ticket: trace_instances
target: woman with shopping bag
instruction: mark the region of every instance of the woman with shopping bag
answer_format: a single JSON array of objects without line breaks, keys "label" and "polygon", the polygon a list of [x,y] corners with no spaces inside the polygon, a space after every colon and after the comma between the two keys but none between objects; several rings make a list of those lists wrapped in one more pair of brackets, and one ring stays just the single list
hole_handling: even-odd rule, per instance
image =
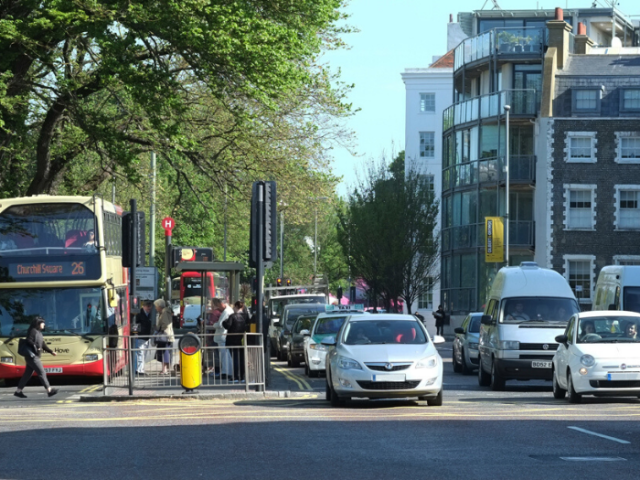
[{"label": "woman with shopping bag", "polygon": [[[221,299],[215,298],[212,302],[214,309],[221,311],[220,316],[214,326],[214,341],[218,347],[226,347],[227,331],[223,325],[227,318],[234,313],[234,310]],[[232,375],[232,362],[230,352],[225,348],[219,348],[219,357],[220,361],[219,370],[220,379],[231,379]]]},{"label": "woman with shopping bag", "polygon": [[162,374],[168,374],[171,367],[171,354],[173,343],[175,340],[173,328],[173,313],[171,307],[168,307],[163,299],[159,299],[154,302],[157,314],[155,338],[156,342],[156,360],[162,363]]}]

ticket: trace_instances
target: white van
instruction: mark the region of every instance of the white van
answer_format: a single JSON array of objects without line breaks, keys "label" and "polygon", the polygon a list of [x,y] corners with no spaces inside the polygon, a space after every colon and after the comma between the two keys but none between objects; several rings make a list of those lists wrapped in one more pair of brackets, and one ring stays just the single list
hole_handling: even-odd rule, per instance
[{"label": "white van", "polygon": [[606,266],[601,269],[598,278],[595,293],[595,299],[592,310],[622,310],[640,313],[640,266]]},{"label": "white van", "polygon": [[481,386],[490,386],[494,390],[503,390],[507,380],[552,379],[552,359],[558,346],[555,337],[563,333],[570,317],[579,311],[578,303],[566,279],[553,270],[541,268],[534,262],[524,262],[518,267],[505,267],[499,270],[494,281],[481,323],[479,346],[480,355],[478,381]]}]

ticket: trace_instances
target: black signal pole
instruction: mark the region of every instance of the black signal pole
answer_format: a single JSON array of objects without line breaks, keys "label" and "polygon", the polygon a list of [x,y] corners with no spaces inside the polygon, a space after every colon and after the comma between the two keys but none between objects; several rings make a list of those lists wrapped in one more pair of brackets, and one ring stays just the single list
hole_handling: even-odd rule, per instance
[{"label": "black signal pole", "polygon": [[257,227],[256,237],[258,248],[257,275],[257,333],[263,333],[263,318],[264,314],[263,307],[264,294],[263,289],[264,265],[264,252],[265,248],[264,241],[264,183],[261,182],[257,184],[257,211],[255,212],[257,215],[257,219],[256,223]]}]

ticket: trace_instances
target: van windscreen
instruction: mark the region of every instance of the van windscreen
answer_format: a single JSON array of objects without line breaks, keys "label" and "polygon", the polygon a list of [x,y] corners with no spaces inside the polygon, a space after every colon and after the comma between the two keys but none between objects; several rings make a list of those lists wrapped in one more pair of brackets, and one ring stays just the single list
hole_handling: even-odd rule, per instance
[{"label": "van windscreen", "polygon": [[631,311],[635,312],[640,313],[640,287],[624,287],[623,294],[623,307],[625,311]]},{"label": "van windscreen", "polygon": [[502,323],[515,323],[530,322],[553,323],[566,323],[573,314],[579,311],[577,303],[574,299],[566,298],[544,297],[516,297],[504,299],[502,317]]}]

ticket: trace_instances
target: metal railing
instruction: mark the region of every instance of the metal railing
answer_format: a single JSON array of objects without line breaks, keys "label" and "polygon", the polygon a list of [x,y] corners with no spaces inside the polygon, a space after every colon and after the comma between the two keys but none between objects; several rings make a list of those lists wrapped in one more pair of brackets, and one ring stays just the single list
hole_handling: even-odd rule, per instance
[{"label": "metal railing", "polygon": [[[446,252],[453,250],[484,247],[485,243],[485,224],[483,222],[451,227],[442,229],[442,251]],[[509,225],[509,244],[511,247],[524,248],[531,248],[535,247],[535,221],[510,220]]]},{"label": "metal railing", "polygon": [[540,101],[539,95],[535,89],[513,89],[511,90],[504,90],[488,94],[477,96],[457,103],[450,106],[443,111],[443,130],[446,131],[455,126],[483,119],[500,116],[504,114],[504,105],[510,105],[511,109],[511,115],[523,115],[536,116],[538,112]]},{"label": "metal railing", "polygon": [[[162,389],[181,388],[179,339],[183,336],[175,334],[175,341],[170,345],[158,343],[158,336],[151,336],[147,341],[134,336],[113,336],[105,337],[103,342],[104,388],[105,395],[110,393],[113,389],[128,389],[130,394],[139,389]],[[202,384],[200,388],[223,388],[264,391],[266,384],[265,361],[263,335],[255,333],[241,333],[239,334],[226,334],[226,344],[216,344],[217,336],[212,334],[198,334],[202,344],[201,351]],[[241,345],[227,345],[234,338],[241,337]]]},{"label": "metal railing", "polygon": [[[443,170],[443,183],[442,190],[445,191],[452,188],[462,187],[479,183],[504,182],[507,179],[504,166],[505,162],[504,157],[489,157],[464,163],[456,164]],[[533,155],[511,155],[509,162],[511,183],[528,183],[533,184],[536,180],[535,172],[536,166],[536,157]]]},{"label": "metal railing", "polygon": [[544,46],[548,44],[547,28],[541,27],[517,27],[513,28],[503,27],[490,30],[473,37],[466,39],[455,48],[454,55],[454,72],[467,64],[475,62],[491,56],[494,54],[500,56],[529,55],[536,54],[541,55],[544,50]]}]

